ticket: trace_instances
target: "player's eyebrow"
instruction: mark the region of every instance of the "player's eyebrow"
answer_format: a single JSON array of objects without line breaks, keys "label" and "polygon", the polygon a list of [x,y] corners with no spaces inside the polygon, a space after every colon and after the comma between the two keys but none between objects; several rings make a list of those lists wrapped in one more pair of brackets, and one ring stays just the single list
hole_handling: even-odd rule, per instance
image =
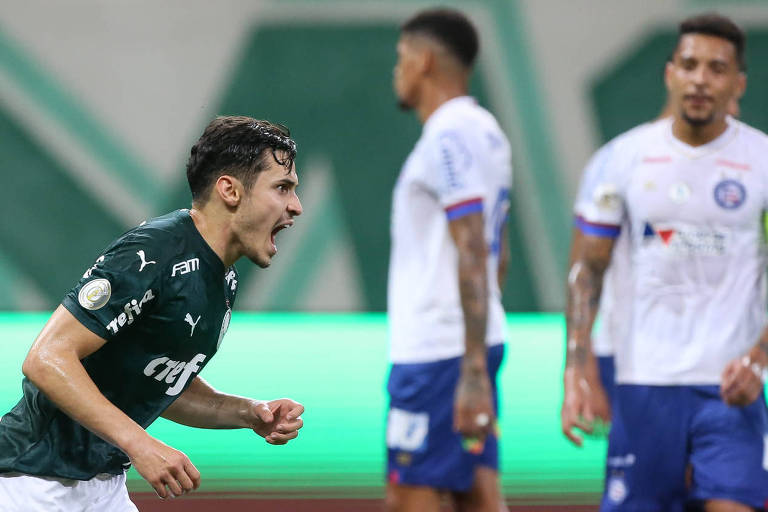
[{"label": "player's eyebrow", "polygon": [[283,177],[275,182],[275,185],[281,185],[279,184],[287,185],[293,188],[294,188],[298,187],[299,183],[297,179],[295,179],[288,177]]}]

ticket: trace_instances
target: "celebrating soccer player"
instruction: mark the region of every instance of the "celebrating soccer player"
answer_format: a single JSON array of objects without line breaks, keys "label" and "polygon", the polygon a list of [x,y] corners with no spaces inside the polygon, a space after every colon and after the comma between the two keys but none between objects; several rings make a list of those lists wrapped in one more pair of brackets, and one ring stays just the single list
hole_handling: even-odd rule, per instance
[{"label": "celebrating soccer player", "polygon": [[297,436],[304,407],[289,399],[261,401],[218,392],[198,375],[217,351],[228,328],[239,280],[233,264],[242,256],[265,268],[276,253],[275,235],[303,211],[296,193],[295,144],[283,127],[246,117],[219,117],[212,121],[192,149],[186,170],[193,200],[191,209],[179,210],[141,224],[110,244],[62,301],[36,339],[23,364],[23,398],[0,422],[0,509],[7,512],[75,510],[135,511],[124,484],[126,470],[131,464],[162,498],[179,496],[199,487],[201,475],[186,455],[147,434],[145,430],[159,415],[185,425],[203,428],[251,428],[271,444],[284,444]]}]

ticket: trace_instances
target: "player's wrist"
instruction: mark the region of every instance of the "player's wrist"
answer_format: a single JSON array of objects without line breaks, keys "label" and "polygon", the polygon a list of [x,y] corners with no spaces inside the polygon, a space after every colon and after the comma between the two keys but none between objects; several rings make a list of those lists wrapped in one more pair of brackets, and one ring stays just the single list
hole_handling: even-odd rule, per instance
[{"label": "player's wrist", "polygon": [[114,442],[129,458],[133,459],[142,449],[142,448],[151,437],[146,431],[136,424],[137,429],[127,429],[115,438]]},{"label": "player's wrist", "polygon": [[753,347],[741,360],[742,365],[751,369],[754,374],[764,382],[766,381],[766,373],[768,373],[768,357],[761,347]]},{"label": "player's wrist", "polygon": [[485,352],[481,353],[466,353],[461,360],[461,372],[466,375],[479,376],[487,375],[487,358]]}]

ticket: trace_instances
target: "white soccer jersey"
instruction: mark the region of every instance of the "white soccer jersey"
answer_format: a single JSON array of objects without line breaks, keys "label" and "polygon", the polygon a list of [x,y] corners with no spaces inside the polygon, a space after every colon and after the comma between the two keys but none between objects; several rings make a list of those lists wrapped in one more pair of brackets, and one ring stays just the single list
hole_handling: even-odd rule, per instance
[{"label": "white soccer jersey", "polygon": [[588,233],[615,237],[623,221],[629,224],[633,281],[631,336],[616,345],[616,381],[622,383],[657,385],[719,384],[724,367],[733,359],[743,356],[757,340],[766,323],[765,275],[766,255],[761,217],[768,201],[768,136],[740,122],[729,118],[727,130],[714,141],[699,147],[690,147],[674,137],[670,118],[635,129],[611,142],[602,174],[578,200],[581,227]]},{"label": "white soccer jersey", "polygon": [[391,233],[392,242],[388,286],[388,306],[390,334],[390,360],[396,363],[426,362],[460,356],[464,354],[465,331],[459,292],[457,249],[449,231],[449,221],[471,213],[483,211],[488,252],[488,316],[486,341],[489,346],[503,342],[505,338],[505,321],[497,278],[500,242],[509,206],[509,191],[511,184],[511,158],[509,142],[493,116],[469,97],[459,97],[444,103],[426,121],[420,138],[403,166],[393,194]]},{"label": "white soccer jersey", "polygon": [[[621,231],[614,245],[610,266],[605,273],[596,326],[592,336],[592,352],[599,357],[612,356],[614,352],[614,343],[627,337],[630,331],[631,311],[631,266],[629,248],[629,241],[626,226]],[[604,172],[603,166],[609,161],[610,151],[610,145],[605,145],[596,152],[590,160],[585,169],[580,182],[577,198],[585,196],[594,186],[595,180],[600,179]],[[574,210],[577,226],[582,216],[578,209],[579,205],[578,198]]]}]

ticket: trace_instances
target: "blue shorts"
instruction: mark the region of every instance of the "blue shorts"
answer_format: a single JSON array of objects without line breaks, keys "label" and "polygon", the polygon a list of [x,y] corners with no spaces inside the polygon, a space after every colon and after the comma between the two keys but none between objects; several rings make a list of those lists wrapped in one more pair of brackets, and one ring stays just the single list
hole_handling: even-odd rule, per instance
[{"label": "blue shorts", "polygon": [[[763,396],[747,407],[730,407],[721,400],[718,386],[659,386],[617,385],[614,403],[612,427],[609,440],[605,489],[600,511],[683,511],[687,502],[719,499],[735,501],[760,509],[768,505],[768,455],[765,450],[768,439],[768,410]],[[686,489],[685,473],[689,462],[692,468],[692,486]]]},{"label": "blue shorts", "polygon": [[[393,364],[389,375],[388,388],[390,403],[387,425],[388,466],[387,471],[388,482],[416,486],[426,486],[442,490],[467,491],[473,483],[475,468],[480,465],[498,470],[498,441],[495,435],[488,436],[481,452],[474,454],[464,449],[461,436],[453,430],[454,395],[459,376],[461,357],[432,362],[413,364]],[[493,389],[494,407],[498,414],[498,397],[496,379],[504,354],[504,344],[490,347],[488,351],[488,370]]]},{"label": "blue shorts", "polygon": [[614,396],[615,386],[615,373],[614,356],[598,356],[597,358],[600,380],[608,399],[608,403],[612,404]]}]

